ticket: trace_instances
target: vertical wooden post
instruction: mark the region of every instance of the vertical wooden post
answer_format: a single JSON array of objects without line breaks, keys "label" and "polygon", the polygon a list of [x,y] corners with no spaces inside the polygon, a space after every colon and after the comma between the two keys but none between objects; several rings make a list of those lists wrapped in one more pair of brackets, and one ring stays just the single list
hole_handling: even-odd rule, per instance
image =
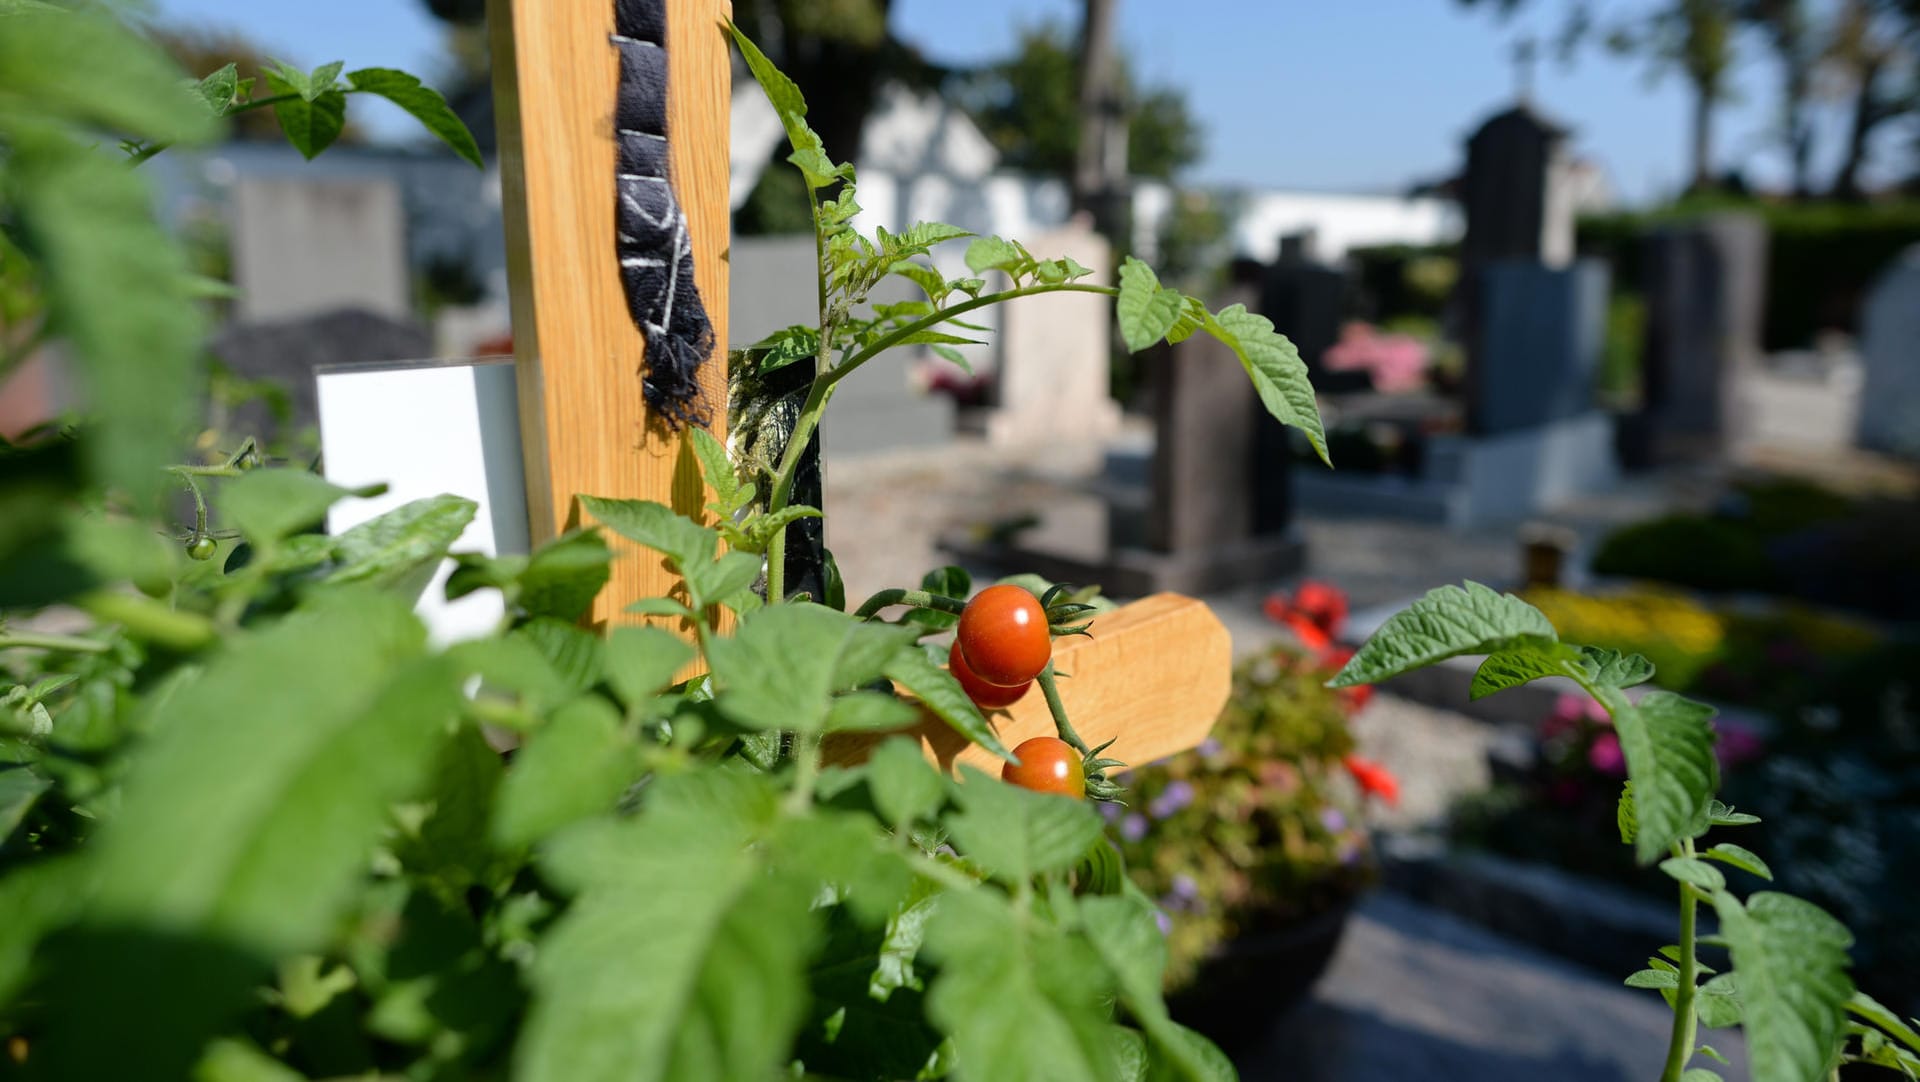
[{"label": "vertical wooden post", "polygon": [[[611,0],[489,0],[488,5],[522,439],[534,544],[582,523],[576,495],[651,499],[698,517],[708,498],[687,441],[651,415],[641,396],[644,340],[630,318],[615,255],[615,148],[612,117],[619,75]],[[714,329],[717,355],[702,369],[701,382],[717,436],[725,438],[728,291],[730,58],[721,22],[730,12],[729,0],[668,0],[668,121],[674,187],[688,220],[697,282]],[[630,601],[670,593],[678,581],[654,555],[610,536],[618,554],[610,584],[594,603],[593,622],[615,620]]]}]

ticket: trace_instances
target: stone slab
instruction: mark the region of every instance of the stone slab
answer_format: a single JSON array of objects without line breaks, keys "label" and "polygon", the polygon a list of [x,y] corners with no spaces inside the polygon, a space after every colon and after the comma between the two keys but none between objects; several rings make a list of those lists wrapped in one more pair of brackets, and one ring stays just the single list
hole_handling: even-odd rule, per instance
[{"label": "stone slab", "polygon": [[371,178],[312,179],[245,177],[235,184],[231,238],[238,318],[247,321],[278,320],[345,308],[361,309],[397,319],[411,315],[411,287],[405,248],[407,232],[399,185],[391,180]]}]

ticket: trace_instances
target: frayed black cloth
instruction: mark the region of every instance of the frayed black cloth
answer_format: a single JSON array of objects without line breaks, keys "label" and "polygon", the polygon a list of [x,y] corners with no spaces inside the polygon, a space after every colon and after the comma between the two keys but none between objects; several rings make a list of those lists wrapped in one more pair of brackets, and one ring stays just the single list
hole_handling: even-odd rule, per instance
[{"label": "frayed black cloth", "polygon": [[620,55],[620,80],[615,108],[617,156],[616,195],[617,256],[631,316],[646,338],[647,354],[641,389],[648,407],[674,429],[686,423],[707,424],[709,417],[696,376],[715,348],[713,329],[696,285],[687,221],[671,185],[666,124],[667,68],[664,0],[614,0],[616,32],[612,40]]}]

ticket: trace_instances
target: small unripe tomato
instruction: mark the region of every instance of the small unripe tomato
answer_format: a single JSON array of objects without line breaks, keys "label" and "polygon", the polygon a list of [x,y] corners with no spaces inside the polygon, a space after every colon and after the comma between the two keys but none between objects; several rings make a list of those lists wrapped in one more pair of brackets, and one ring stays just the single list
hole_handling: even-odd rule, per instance
[{"label": "small unripe tomato", "polygon": [[210,537],[202,535],[193,538],[186,544],[186,551],[190,558],[197,561],[205,561],[211,559],[217,552],[217,543]]},{"label": "small unripe tomato", "polygon": [[1036,737],[1023,742],[1013,750],[1020,764],[1007,763],[1002,770],[1002,780],[1029,790],[1081,799],[1085,796],[1085,767],[1081,756],[1071,745],[1055,737]]},{"label": "small unripe tomato", "polygon": [[1031,686],[1031,680],[1013,687],[1006,687],[989,683],[981,679],[968,667],[956,641],[949,649],[949,667],[952,674],[970,699],[982,710],[988,710],[1004,708],[1012,705],[1023,697]]},{"label": "small unripe tomato", "polygon": [[1015,687],[1033,680],[1044,669],[1051,657],[1051,634],[1046,615],[1037,597],[1020,586],[1005,584],[987,587],[968,602],[959,617],[955,640],[971,671],[983,681],[1005,687]]}]

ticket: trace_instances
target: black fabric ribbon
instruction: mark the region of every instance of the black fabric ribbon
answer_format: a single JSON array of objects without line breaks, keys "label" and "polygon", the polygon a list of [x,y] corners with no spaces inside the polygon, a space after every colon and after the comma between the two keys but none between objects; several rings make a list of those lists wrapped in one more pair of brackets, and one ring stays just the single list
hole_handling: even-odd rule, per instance
[{"label": "black fabric ribbon", "polygon": [[647,355],[641,390],[649,408],[674,428],[684,423],[706,424],[709,418],[695,374],[714,351],[714,333],[695,281],[691,245],[685,216],[671,186],[666,121],[667,72],[665,0],[614,0],[616,33],[611,38],[620,55],[620,79],[614,115],[617,147],[616,245],[622,279],[632,318],[646,337]]}]

